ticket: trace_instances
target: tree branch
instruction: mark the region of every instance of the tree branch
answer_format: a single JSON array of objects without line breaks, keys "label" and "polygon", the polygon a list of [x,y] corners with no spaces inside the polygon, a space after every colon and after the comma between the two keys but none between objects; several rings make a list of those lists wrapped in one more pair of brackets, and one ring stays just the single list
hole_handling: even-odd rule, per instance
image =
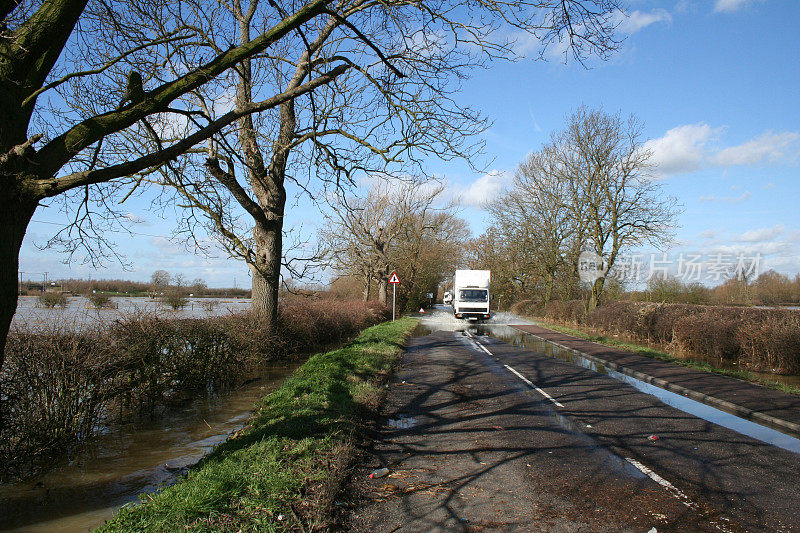
[{"label": "tree branch", "polygon": [[349,69],[350,65],[341,65],[328,72],[292,90],[229,112],[200,130],[180,141],[166,148],[131,161],[96,170],[75,173],[59,178],[39,180],[41,198],[54,196],[78,186],[103,182],[118,177],[130,175],[150,167],[159,165],[180,155],[193,146],[207,139],[243,116],[275,107],[282,103],[295,98],[331,81]]}]

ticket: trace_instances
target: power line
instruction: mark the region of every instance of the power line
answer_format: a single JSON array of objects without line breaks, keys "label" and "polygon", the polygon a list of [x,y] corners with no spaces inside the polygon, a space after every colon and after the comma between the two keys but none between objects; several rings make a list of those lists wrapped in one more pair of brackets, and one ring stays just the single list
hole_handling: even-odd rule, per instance
[{"label": "power line", "polygon": [[[143,233],[133,231],[109,229],[105,231],[113,233],[125,234],[129,235],[148,236],[152,237],[170,239],[170,237],[162,234],[160,235],[153,234]],[[33,219],[30,221],[32,222],[51,225],[57,226],[64,227],[64,224],[60,223],[53,222]]]}]

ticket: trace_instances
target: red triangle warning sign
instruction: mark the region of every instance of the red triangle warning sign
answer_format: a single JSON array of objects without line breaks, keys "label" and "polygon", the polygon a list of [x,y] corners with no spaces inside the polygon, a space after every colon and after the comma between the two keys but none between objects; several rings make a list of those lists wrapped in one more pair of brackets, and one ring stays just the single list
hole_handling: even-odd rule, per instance
[{"label": "red triangle warning sign", "polygon": [[390,277],[388,283],[393,284],[399,284],[401,283],[399,278],[396,272],[393,272]]}]

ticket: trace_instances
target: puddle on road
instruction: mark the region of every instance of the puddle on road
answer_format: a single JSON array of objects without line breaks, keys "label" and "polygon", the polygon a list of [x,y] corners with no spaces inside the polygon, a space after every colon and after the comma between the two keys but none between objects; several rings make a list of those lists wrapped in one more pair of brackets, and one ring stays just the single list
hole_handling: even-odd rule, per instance
[{"label": "puddle on road", "polygon": [[466,331],[475,336],[492,336],[504,342],[541,354],[583,367],[626,383],[647,394],[654,396],[664,403],[689,414],[727,428],[765,443],[796,453],[800,454],[800,440],[784,432],[783,428],[773,428],[744,419],[733,414],[669,391],[614,370],[574,353],[551,344],[539,338],[503,324],[482,323],[476,324],[455,320],[451,321],[435,320],[436,314],[424,320],[415,328],[414,336],[424,336],[438,330]]}]

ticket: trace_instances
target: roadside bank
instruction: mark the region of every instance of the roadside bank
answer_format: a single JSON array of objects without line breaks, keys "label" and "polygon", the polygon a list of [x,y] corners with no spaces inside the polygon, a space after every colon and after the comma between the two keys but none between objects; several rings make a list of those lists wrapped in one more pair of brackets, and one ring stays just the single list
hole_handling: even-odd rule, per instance
[{"label": "roadside bank", "polygon": [[323,528],[341,476],[352,456],[353,436],[360,426],[362,416],[377,408],[383,394],[380,383],[390,371],[408,333],[416,324],[417,320],[405,318],[369,328],[351,343],[340,349],[313,356],[278,390],[259,401],[250,424],[216,449],[189,472],[183,481],[156,494],[144,495],[142,504],[122,509],[101,531],[170,531],[178,529],[228,531],[251,530],[275,531],[295,528],[306,531]]}]

